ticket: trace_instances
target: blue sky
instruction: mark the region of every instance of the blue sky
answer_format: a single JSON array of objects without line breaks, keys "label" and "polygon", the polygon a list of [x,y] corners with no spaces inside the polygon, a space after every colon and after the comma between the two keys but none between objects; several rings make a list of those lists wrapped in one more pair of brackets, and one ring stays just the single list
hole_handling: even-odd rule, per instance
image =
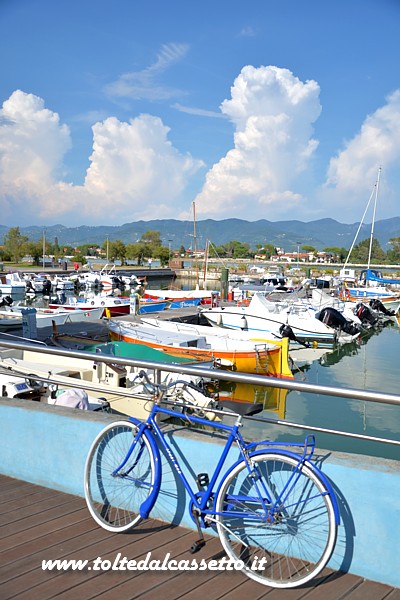
[{"label": "blue sky", "polygon": [[400,160],[400,0],[266,0],[197,2],[170,0],[0,0],[0,225],[118,225],[132,221],[159,218],[191,219],[194,201],[198,220],[231,218],[308,221],[329,216],[347,224],[360,220],[382,167],[376,219],[399,216]]}]

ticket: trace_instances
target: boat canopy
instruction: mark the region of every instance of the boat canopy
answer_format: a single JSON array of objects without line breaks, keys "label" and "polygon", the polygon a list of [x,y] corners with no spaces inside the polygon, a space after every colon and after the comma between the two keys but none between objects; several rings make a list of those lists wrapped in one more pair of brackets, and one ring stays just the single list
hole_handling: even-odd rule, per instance
[{"label": "boat canopy", "polygon": [[387,285],[400,285],[400,279],[394,279],[386,278],[382,277],[381,272],[372,269],[368,269],[361,272],[361,279],[365,278],[366,281],[372,281]]}]

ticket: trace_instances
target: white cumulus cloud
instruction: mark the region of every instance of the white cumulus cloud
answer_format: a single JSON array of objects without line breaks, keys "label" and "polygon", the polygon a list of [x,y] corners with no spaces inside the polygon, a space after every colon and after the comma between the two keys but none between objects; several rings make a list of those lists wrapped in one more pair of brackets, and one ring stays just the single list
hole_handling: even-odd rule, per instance
[{"label": "white cumulus cloud", "polygon": [[43,100],[33,95],[17,90],[3,104],[0,114],[0,204],[3,220],[15,215],[15,223],[28,211],[32,211],[36,218],[35,222],[46,214],[46,195],[55,184],[62,168],[62,161],[65,153],[71,146],[69,127],[61,124],[57,114],[45,108]]},{"label": "white cumulus cloud", "polygon": [[183,192],[190,176],[196,172],[203,163],[194,159],[189,155],[181,155],[167,138],[169,130],[157,116],[142,115],[126,123],[110,117],[102,123],[96,123],[93,127],[93,152],[90,158],[91,164],[87,172],[84,187],[87,193],[97,198],[96,211],[106,211],[111,199],[114,213],[124,215],[124,219],[145,218],[159,218],[162,205],[169,205],[170,215],[173,204]]},{"label": "white cumulus cloud", "polygon": [[197,211],[204,216],[226,216],[230,213],[252,220],[263,218],[271,219],[288,214],[288,210],[302,202],[301,194],[296,189],[296,184],[301,174],[309,167],[311,159],[318,145],[317,141],[312,138],[313,124],[320,114],[319,87],[315,81],[302,82],[288,70],[272,66],[261,67],[245,66],[231,88],[231,98],[222,102],[221,109],[234,125],[234,146],[207,174],[204,187],[196,199]]},{"label": "white cumulus cloud", "polygon": [[332,158],[329,165],[326,184],[320,195],[327,206],[335,206],[337,210],[345,210],[348,217],[356,220],[360,220],[378,175],[378,169],[382,166],[382,176],[385,186],[384,198],[386,213],[398,214],[398,179],[396,187],[395,179],[398,175],[400,162],[400,89],[388,96],[386,103],[366,118],[359,131],[353,138],[345,144],[345,148]]},{"label": "white cumulus cloud", "polygon": [[90,223],[119,223],[130,220],[169,217],[176,215],[178,201],[186,202],[183,195],[190,178],[204,164],[189,154],[182,155],[168,139],[169,130],[158,117],[143,115],[124,123],[112,117],[93,125],[93,150],[84,183],[81,187],[62,180],[64,154],[71,148],[70,129],[61,123],[57,114],[45,108],[42,98],[16,90],[4,103],[0,113],[0,199],[1,223],[22,225],[61,222],[65,224]]}]

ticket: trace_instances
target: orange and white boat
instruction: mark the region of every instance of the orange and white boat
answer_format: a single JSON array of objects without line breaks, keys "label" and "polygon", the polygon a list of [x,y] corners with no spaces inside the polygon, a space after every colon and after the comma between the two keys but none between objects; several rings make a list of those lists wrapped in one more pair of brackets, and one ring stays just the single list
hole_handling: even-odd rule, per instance
[{"label": "orange and white boat", "polygon": [[278,342],[256,341],[242,337],[239,332],[227,332],[217,335],[213,328],[196,326],[192,329],[183,330],[183,324],[179,323],[181,330],[175,330],[171,321],[156,321],[149,325],[150,319],[140,323],[111,319],[107,323],[111,339],[146,345],[163,351],[173,356],[186,357],[203,360],[207,358],[217,360],[223,368],[231,369],[235,371],[278,377],[293,377],[288,364],[288,353],[287,340],[282,340]]}]

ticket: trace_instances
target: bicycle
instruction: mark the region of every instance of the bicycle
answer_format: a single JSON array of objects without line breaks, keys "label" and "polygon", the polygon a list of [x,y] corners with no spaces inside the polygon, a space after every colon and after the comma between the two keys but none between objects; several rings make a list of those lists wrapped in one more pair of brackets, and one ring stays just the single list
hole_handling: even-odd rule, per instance
[{"label": "bicycle", "polygon": [[[196,481],[198,490],[192,488],[157,421],[157,415],[178,416],[175,410],[165,407],[165,402],[178,405],[165,399],[169,387],[151,383],[154,404],[145,423],[133,418],[108,424],[96,437],[86,459],[84,482],[86,503],[94,520],[105,529],[112,532],[126,532],[148,517],[157,499],[162,481],[161,457],[158,443],[164,448],[168,461],[182,482],[190,498],[189,510],[200,537],[190,549],[193,554],[206,544],[202,529],[215,526],[225,552],[246,575],[262,584],[278,588],[292,588],[306,583],[319,574],[329,561],[335,546],[339,521],[338,505],[331,484],[311,459],[314,453],[315,441],[313,436],[306,436],[304,443],[284,444],[285,450],[280,444],[266,440],[246,443],[239,430],[244,417],[262,412],[262,404],[239,406],[235,412],[219,408],[213,409],[215,414],[233,416],[235,420],[233,426],[218,420],[211,421],[195,413],[197,409],[180,405],[179,418],[190,425],[195,424],[211,426],[228,435],[212,477],[205,473],[198,474]],[[228,469],[217,484],[230,449],[235,443],[241,456]]]}]

